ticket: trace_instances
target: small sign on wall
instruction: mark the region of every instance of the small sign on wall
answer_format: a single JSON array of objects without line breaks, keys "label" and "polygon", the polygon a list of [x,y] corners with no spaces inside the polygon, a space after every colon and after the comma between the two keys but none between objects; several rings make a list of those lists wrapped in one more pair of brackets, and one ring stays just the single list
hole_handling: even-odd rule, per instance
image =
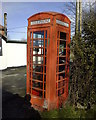
[{"label": "small sign on wall", "polygon": [[2,39],[0,35],[0,56],[2,56]]}]

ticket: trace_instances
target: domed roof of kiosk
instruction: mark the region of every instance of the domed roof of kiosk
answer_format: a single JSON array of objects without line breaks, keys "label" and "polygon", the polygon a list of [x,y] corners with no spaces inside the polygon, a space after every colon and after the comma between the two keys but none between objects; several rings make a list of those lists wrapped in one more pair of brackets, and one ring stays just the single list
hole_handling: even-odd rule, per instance
[{"label": "domed roof of kiosk", "polygon": [[58,12],[49,11],[47,12],[41,12],[34,14],[27,19],[29,19],[34,16],[37,15],[43,14],[47,14],[55,16],[57,15],[61,15],[65,17],[70,21],[70,20],[67,16],[63,14]]}]

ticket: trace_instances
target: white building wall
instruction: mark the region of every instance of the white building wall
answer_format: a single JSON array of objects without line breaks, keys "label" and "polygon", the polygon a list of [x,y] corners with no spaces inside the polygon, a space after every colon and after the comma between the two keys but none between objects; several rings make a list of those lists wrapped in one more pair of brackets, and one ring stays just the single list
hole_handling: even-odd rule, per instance
[{"label": "white building wall", "polygon": [[25,66],[27,63],[27,44],[19,43],[7,43],[7,67],[12,67]]},{"label": "white building wall", "polygon": [[23,66],[27,65],[27,44],[23,43],[18,43],[20,42],[16,43],[6,43],[6,41],[2,40],[2,56],[0,56],[0,70],[3,70],[7,68],[8,67],[16,67]]},{"label": "white building wall", "polygon": [[6,69],[7,67],[7,45],[6,40],[5,42],[2,38],[2,56],[0,56],[0,70]]}]

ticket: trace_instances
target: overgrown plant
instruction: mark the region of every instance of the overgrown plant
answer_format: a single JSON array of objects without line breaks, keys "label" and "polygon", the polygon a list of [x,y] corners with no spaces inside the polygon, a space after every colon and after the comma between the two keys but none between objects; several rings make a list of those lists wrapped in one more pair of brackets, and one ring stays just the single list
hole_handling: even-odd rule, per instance
[{"label": "overgrown plant", "polygon": [[93,8],[91,11],[88,11],[84,13],[83,20],[83,24],[82,29],[83,27],[82,35],[81,37],[80,33],[76,34],[72,39],[71,44],[71,52],[72,52],[74,56],[73,58],[73,62],[71,66],[71,78],[70,83],[71,81],[70,88],[70,97],[71,103],[73,103],[76,107],[78,102],[83,105],[87,106],[87,108],[91,106],[96,103],[96,77],[95,79],[96,71],[95,65],[96,57],[96,12]]}]

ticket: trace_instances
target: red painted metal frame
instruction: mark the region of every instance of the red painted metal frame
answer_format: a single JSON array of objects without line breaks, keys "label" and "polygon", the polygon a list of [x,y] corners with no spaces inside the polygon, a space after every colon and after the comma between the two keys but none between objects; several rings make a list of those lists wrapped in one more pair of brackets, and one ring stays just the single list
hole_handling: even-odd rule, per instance
[{"label": "red painted metal frame", "polygon": [[[36,14],[28,18],[27,39],[27,81],[26,86],[27,84],[27,89],[26,93],[31,95],[31,102],[33,107],[39,109],[39,110],[43,110],[46,107],[47,110],[49,110],[61,107],[62,103],[63,105],[66,99],[67,99],[68,93],[69,72],[69,65],[70,53],[70,49],[68,44],[70,44],[70,20],[64,15],[59,13],[53,12],[43,12]],[[46,40],[47,39],[47,48],[45,48],[45,45],[40,47],[43,48],[44,48],[44,53],[43,57],[44,63],[42,64],[43,66],[43,72],[39,73],[37,71],[37,74],[43,74],[43,81],[37,80],[34,81],[39,82],[43,84],[43,89],[38,88],[38,90],[43,92],[43,93],[42,97],[33,94],[32,89],[34,80],[32,76],[33,72],[33,32],[36,31],[44,31],[44,39],[43,39],[45,44],[45,42],[45,38]],[[60,37],[60,32],[62,32],[66,33],[66,48],[64,48],[66,51],[66,55],[64,56],[59,56],[59,45],[61,40]],[[31,25],[31,21],[41,20],[45,20],[43,19],[50,19],[50,23],[43,24]],[[65,22],[69,24],[69,26],[68,28],[59,24],[56,23],[56,19]],[[66,62],[63,64],[59,64],[59,58],[61,57],[66,59]],[[65,71],[63,71],[59,72],[59,66],[61,66],[61,65],[65,66]],[[65,73],[65,78],[63,78],[59,80],[59,77],[58,77],[60,73]],[[61,92],[64,88],[64,93],[60,95],[58,94],[60,89],[61,89]],[[45,56],[45,49],[47,49],[47,56]],[[45,31],[47,31],[47,38],[46,38],[45,37]],[[45,57],[47,58],[46,65],[45,64]],[[44,81],[44,80],[45,74],[46,76],[46,81]],[[46,89],[44,89],[44,84],[46,84]],[[44,72],[45,70],[45,65],[46,67],[46,74]],[[32,40],[32,43],[30,47],[30,42]],[[42,56],[42,52],[41,51],[41,55],[38,56]],[[65,83],[65,85],[62,85],[62,83]],[[59,84],[61,84],[61,87],[59,87]],[[57,50],[58,48],[58,52],[57,54]],[[45,92],[45,97],[44,95]],[[39,39],[38,37],[37,39]],[[57,43],[58,41],[58,45]],[[34,48],[36,48],[35,46]],[[31,48],[31,52],[30,50]],[[30,82],[31,80],[31,84]],[[32,35],[32,38],[31,37]]]}]

